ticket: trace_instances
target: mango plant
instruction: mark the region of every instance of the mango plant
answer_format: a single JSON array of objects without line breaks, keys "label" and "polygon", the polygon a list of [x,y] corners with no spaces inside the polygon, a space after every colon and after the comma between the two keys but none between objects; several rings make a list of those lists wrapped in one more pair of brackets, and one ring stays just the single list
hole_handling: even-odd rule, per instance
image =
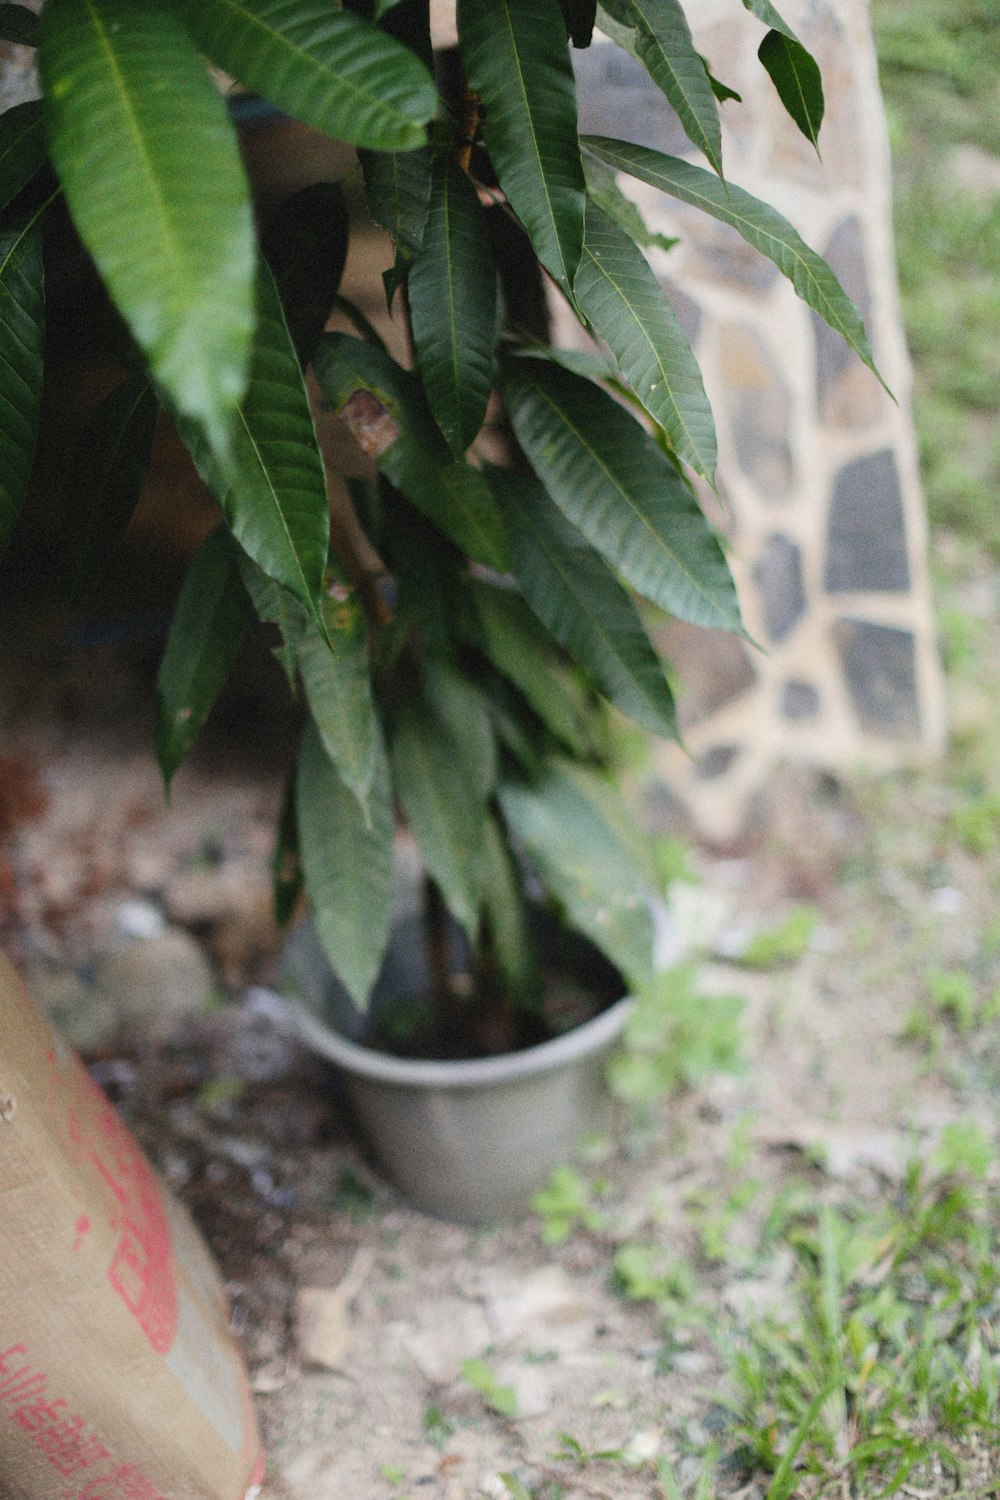
[{"label": "mango plant", "polygon": [[[657,735],[677,735],[672,687],[636,602],[708,629],[742,629],[726,554],[695,499],[694,476],[715,484],[716,434],[697,363],[645,254],[652,237],[620,182],[633,177],[731,227],[789,278],[798,294],[872,364],[861,320],[830,270],[781,215],[724,177],[719,111],[739,104],[696,49],[679,0],[457,0],[457,48],[435,56],[425,0],[46,0],[39,17],[16,5],[0,5],[0,33],[36,48],[41,96],[0,116],[0,540],[7,544],[32,473],[43,373],[43,236],[60,196],[129,336],[120,385],[92,411],[74,474],[70,575],[92,580],[111,536],[126,526],[143,482],[157,410],[167,412],[219,507],[219,525],[194,557],[178,600],[159,675],[156,750],[168,786],[207,718],[254,613],[278,634],[277,654],[309,714],[281,820],[275,864],[277,910],[287,917],[303,885],[333,969],[363,1006],[388,943],[396,819],[406,819],[427,870],[431,903],[463,926],[477,954],[483,993],[532,997],[539,983],[525,903],[526,868],[569,924],[585,931],[630,978],[650,963],[649,864],[608,775],[604,716],[617,709]],[[294,196],[258,231],[226,91],[237,84],[287,115],[354,147],[367,211],[396,247],[384,287],[392,317],[406,321],[414,357],[404,367],[355,308],[346,307],[354,332],[326,332],[352,230],[339,189],[321,183]],[[694,148],[684,160],[627,141],[579,136],[571,49],[590,46],[596,29],[643,64],[678,116]],[[760,55],[796,127],[816,142],[823,114],[817,65],[768,0],[742,0],[762,25]],[[371,459],[369,477],[348,481],[331,530],[327,470],[307,392],[318,390]],[[590,355],[558,350],[546,338],[545,299],[561,298],[594,340]]]}]

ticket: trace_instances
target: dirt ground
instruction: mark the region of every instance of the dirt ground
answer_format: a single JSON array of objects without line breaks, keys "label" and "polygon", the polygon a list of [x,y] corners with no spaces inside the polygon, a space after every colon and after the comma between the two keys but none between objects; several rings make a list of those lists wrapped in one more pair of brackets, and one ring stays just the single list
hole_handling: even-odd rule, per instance
[{"label": "dirt ground", "polygon": [[[486,1231],[438,1223],[409,1209],[363,1157],[321,1067],[295,1043],[281,1012],[247,986],[272,983],[277,940],[267,913],[271,834],[291,739],[288,725],[271,728],[260,696],[230,695],[166,805],[151,752],[152,677],[157,638],[69,642],[57,613],[31,619],[12,607],[3,623],[0,788],[2,941],[32,986],[84,1045],[96,1073],[206,1234],[223,1268],[250,1367],[269,1456],[265,1500],[506,1496],[505,1473],[569,1499],[664,1495],[652,1463],[664,1453],[688,1493],[699,1469],[693,1456],[725,1420],[717,1396],[724,1368],[709,1333],[668,1338],[658,1306],[621,1297],[611,1272],[616,1251],[638,1241],[698,1258],[707,1205],[725,1205],[749,1178],[764,1188],[744,1212],[719,1216],[730,1254],[703,1269],[715,1331],[746,1309],[779,1304],[789,1282],[788,1254],[779,1243],[766,1260],[737,1253],[756,1239],[762,1206],[781,1186],[805,1180],[820,1196],[891,1194],[912,1151],[930,1149],[946,1122],[974,1116],[993,1132],[988,1060],[970,1051],[962,1072],[935,1066],[902,1035],[929,973],[980,962],[984,933],[995,926],[995,881],[949,832],[958,795],[943,769],[848,787],[790,770],[772,824],[739,848],[692,855],[698,884],[674,887],[678,944],[701,955],[703,990],[744,996],[743,1069],[680,1092],[643,1124],[623,1119],[617,1139],[595,1144],[579,1170],[602,1183],[599,1218],[548,1246],[538,1214]],[[809,902],[819,915],[805,952],[787,965],[754,971],[738,960],[750,933],[773,927],[794,902]],[[479,1359],[514,1396],[505,1415],[464,1362]],[[963,725],[988,716],[987,689],[965,684],[956,712]],[[156,947],[182,956],[180,994],[155,970]],[[719,1494],[763,1495],[764,1487],[720,1471]],[[969,606],[994,625],[996,590],[983,583]],[[561,1439],[565,1433],[587,1454],[623,1450],[624,1459],[578,1463]]]}]

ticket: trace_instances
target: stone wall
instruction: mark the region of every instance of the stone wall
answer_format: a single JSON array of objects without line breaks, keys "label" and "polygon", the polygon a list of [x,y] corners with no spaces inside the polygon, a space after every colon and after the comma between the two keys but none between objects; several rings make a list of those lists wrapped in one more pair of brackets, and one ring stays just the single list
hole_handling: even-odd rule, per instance
[{"label": "stone wall", "polygon": [[[671,624],[660,641],[676,666],[687,755],[668,745],[656,753],[657,772],[706,836],[731,839],[780,785],[779,767],[794,762],[826,768],[893,767],[940,750],[943,737],[942,698],[927,577],[926,530],[910,410],[911,375],[901,330],[893,252],[888,148],[866,0],[785,0],[781,11],[821,63],[828,109],[820,138],[822,162],[785,114],[755,54],[765,28],[733,0],[703,0],[689,9],[698,45],[717,75],[744,98],[722,109],[741,129],[725,133],[724,161],[731,180],[776,206],[829,262],[864,316],[879,367],[897,398],[895,405],[842,340],[813,315],[775,268],[726,227],[637,183],[626,183],[653,228],[681,238],[675,249],[651,256],[699,357],[720,433],[720,493],[701,496],[728,539],[748,633],[756,644]],[[698,161],[671,110],[637,63],[606,43],[576,54],[584,131],[616,135]],[[560,314],[560,334],[573,338],[571,318]]]}]

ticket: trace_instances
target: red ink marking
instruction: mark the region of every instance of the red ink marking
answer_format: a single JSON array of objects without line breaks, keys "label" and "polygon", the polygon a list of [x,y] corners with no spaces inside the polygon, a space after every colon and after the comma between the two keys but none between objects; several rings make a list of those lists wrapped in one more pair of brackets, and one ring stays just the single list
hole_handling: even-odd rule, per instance
[{"label": "red ink marking", "polygon": [[76,1233],[76,1237],[72,1249],[74,1254],[79,1252],[82,1246],[85,1237],[91,1227],[91,1223],[89,1217],[84,1214],[77,1219],[75,1227]]},{"label": "red ink marking", "polygon": [[[139,1148],[100,1090],[78,1062],[61,1065],[51,1051],[51,1110],[71,1160],[99,1184],[111,1227],[118,1239],[107,1274],[111,1285],[136,1319],[154,1350],[162,1355],[170,1349],[176,1335],[178,1314],[173,1247],[157,1181]],[[79,1249],[83,1233],[82,1218],[77,1220],[75,1250]]]}]

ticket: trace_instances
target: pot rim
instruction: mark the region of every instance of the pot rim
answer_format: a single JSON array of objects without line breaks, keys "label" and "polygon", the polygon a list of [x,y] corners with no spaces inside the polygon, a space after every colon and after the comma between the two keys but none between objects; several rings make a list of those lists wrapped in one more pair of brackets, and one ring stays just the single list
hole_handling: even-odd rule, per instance
[{"label": "pot rim", "polygon": [[635,1006],[635,998],[626,995],[580,1026],[547,1041],[498,1056],[457,1060],[404,1059],[351,1042],[293,1001],[292,1007],[300,1033],[310,1047],[353,1075],[391,1085],[427,1089],[455,1089],[496,1086],[545,1073],[593,1053],[617,1039]]}]

